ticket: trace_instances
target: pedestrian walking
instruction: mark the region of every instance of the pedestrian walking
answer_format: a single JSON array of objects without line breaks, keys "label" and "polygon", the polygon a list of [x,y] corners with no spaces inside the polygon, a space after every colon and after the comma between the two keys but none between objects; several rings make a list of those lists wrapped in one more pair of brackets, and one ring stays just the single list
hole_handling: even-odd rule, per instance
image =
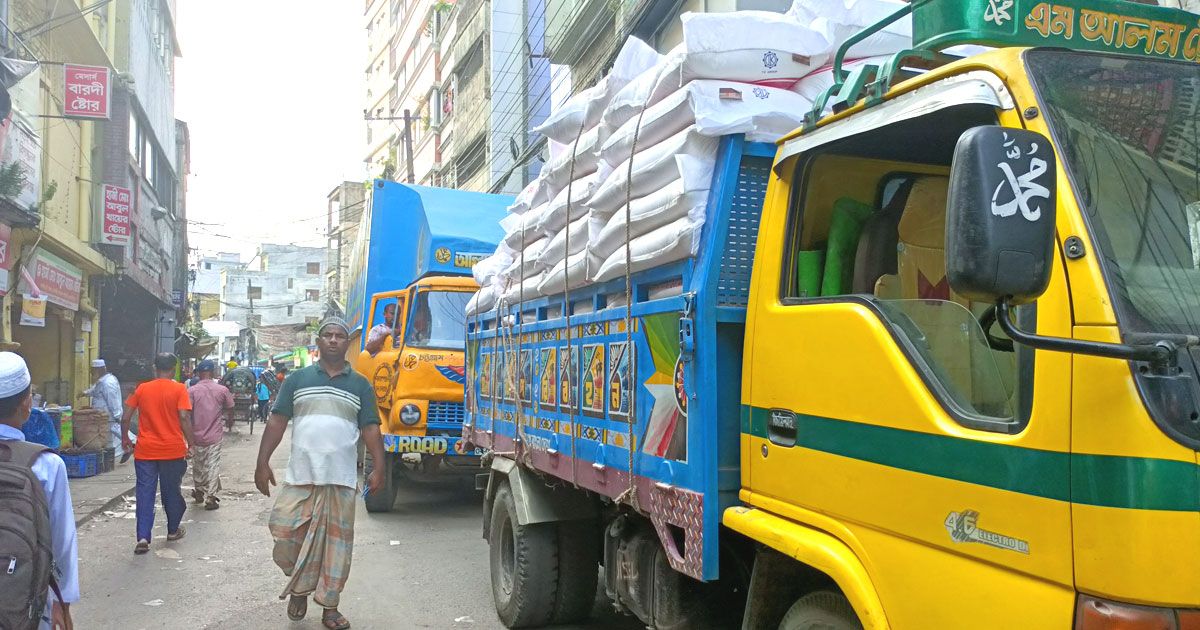
[{"label": "pedestrian walking", "polygon": [[[136,542],[134,554],[143,554],[148,551],[153,527],[155,494],[159,491],[167,520],[167,541],[176,541],[186,534],[181,522],[186,506],[181,489],[181,482],[187,466],[186,459],[190,453],[190,445],[195,444],[190,415],[191,402],[185,385],[174,380],[177,359],[174,354],[164,353],[154,359],[156,379],[140,384],[126,402],[127,409],[121,422],[126,448],[134,451],[136,480]],[[139,413],[139,438],[135,449],[127,434],[134,409]]]},{"label": "pedestrian walking", "polygon": [[[48,513],[48,528],[35,533],[37,519],[29,511],[30,504],[39,510],[41,498],[34,496],[16,496],[11,485],[0,501],[0,510],[5,527],[0,528],[0,547],[17,555],[7,558],[7,576],[5,597],[0,598],[0,627],[27,627],[29,607],[11,606],[14,601],[31,600],[32,610],[42,610],[39,628],[46,630],[71,630],[73,626],[69,605],[80,600],[76,527],[65,464],[61,458],[43,446],[26,442],[20,427],[26,422],[32,408],[31,379],[25,360],[15,353],[0,351],[0,463],[27,465],[40,487]],[[35,572],[38,565],[32,556],[20,554],[23,549],[37,553],[43,541],[39,536],[47,536],[51,554],[49,565],[49,589]],[[6,508],[13,508],[12,498],[21,506],[9,514]],[[20,620],[10,615],[20,612]]]},{"label": "pedestrian walking", "polygon": [[93,407],[102,411],[109,416],[109,426],[111,437],[111,446],[122,463],[126,462],[132,454],[132,449],[126,452],[123,446],[125,441],[124,435],[121,431],[121,421],[123,412],[121,388],[118,379],[107,370],[106,362],[102,359],[96,359],[91,362],[91,375],[94,380],[94,384],[80,395],[90,397]]},{"label": "pedestrian walking", "polygon": [[187,390],[192,406],[192,417],[195,442],[192,447],[192,469],[194,485],[193,496],[197,503],[204,503],[206,511],[219,509],[221,443],[223,436],[223,415],[234,407],[233,397],[229,389],[213,379],[215,363],[206,359],[197,366],[196,375],[199,380]]},{"label": "pedestrian walking", "polygon": [[[346,630],[351,624],[338,610],[339,599],[350,572],[357,482],[356,447],[360,434],[376,461],[383,461],[384,452],[373,390],[367,380],[352,370],[345,357],[349,344],[349,328],[343,319],[332,317],[323,321],[318,331],[319,362],[293,372],[284,381],[262,437],[254,480],[259,491],[268,496],[275,479],[269,460],[282,439],[289,419],[293,423],[290,461],[269,519],[269,526],[274,542],[273,560],[290,578],[279,599],[288,599],[287,613],[291,620],[300,620],[306,615],[308,595],[323,608],[322,625],[331,630]],[[376,467],[367,481],[368,492],[380,491],[384,480],[382,467]]]},{"label": "pedestrian walking", "polygon": [[258,406],[257,411],[259,420],[265,422],[268,416],[270,399],[271,395],[270,391],[266,384],[260,379],[256,381],[256,393]]}]

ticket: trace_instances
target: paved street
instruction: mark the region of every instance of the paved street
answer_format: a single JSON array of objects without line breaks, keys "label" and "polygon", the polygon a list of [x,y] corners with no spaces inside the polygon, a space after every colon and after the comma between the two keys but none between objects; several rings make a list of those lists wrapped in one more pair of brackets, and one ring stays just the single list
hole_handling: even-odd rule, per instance
[{"label": "paved street", "polygon": [[[288,622],[284,603],[277,598],[285,580],[271,559],[271,541],[266,525],[271,500],[254,492],[252,474],[259,433],[249,437],[244,433],[227,439],[223,460],[223,499],[220,511],[206,511],[190,506],[184,520],[189,533],[183,540],[167,544],[163,512],[157,513],[151,554],[133,556],[133,499],[124,499],[81,524],[79,535],[82,600],[73,610],[79,628],[125,628],[129,630],[169,628],[320,628],[319,609],[310,606],[309,617],[302,624]],[[340,608],[356,628],[503,628],[493,612],[487,569],[487,544],[480,538],[479,493],[447,485],[402,492],[393,514],[369,515],[360,507],[357,517],[353,571]],[[631,620],[606,613],[598,617],[591,628],[638,628]],[[275,455],[276,476],[281,479],[288,449],[286,439]],[[102,480],[115,488],[120,481]]]}]

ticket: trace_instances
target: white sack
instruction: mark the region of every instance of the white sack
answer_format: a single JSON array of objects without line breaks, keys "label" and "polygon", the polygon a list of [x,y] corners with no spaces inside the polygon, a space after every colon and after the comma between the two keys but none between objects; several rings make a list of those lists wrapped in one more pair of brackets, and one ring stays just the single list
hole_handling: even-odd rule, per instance
[{"label": "white sack", "polygon": [[[647,234],[683,218],[688,218],[693,226],[703,225],[709,190],[684,191],[681,181],[672,185],[630,203],[628,235],[632,240]],[[615,212],[588,243],[588,250],[604,261],[615,252],[623,251],[626,238],[626,211],[622,208]]]},{"label": "white sack", "polygon": [[600,137],[605,140],[628,121],[635,118],[643,108],[652,106],[656,103],[651,101],[654,89],[665,75],[673,69],[678,69],[683,55],[682,44],[660,58],[657,64],[635,77],[611,98],[602,116],[600,126]]},{"label": "white sack", "polygon": [[540,254],[539,260],[543,268],[550,268],[566,257],[569,248],[569,254],[574,254],[586,248],[589,242],[589,234],[588,230],[589,218],[587,213],[583,213],[579,218],[570,223],[569,231],[565,228],[557,233],[554,237],[550,239],[547,245]]},{"label": "white sack", "polygon": [[465,312],[468,317],[485,313],[491,310],[496,304],[498,290],[496,285],[490,284],[481,288],[468,302],[465,308]]},{"label": "white sack", "polygon": [[[599,170],[573,182],[568,186],[564,186],[539,216],[539,220],[533,225],[535,231],[541,235],[552,236],[564,228],[568,220],[568,211],[572,221],[581,216],[585,216],[587,212],[586,204],[600,186],[601,181],[609,176],[611,169],[606,165]],[[571,204],[568,209],[568,196]]]},{"label": "white sack", "polygon": [[549,203],[543,203],[522,214],[511,214],[500,220],[500,224],[505,233],[505,237],[502,243],[515,252],[519,252],[521,248],[545,236],[537,227],[549,207]]},{"label": "white sack", "polygon": [[539,261],[541,253],[549,243],[549,238],[543,237],[527,246],[523,254],[518,253],[507,268],[501,273],[500,277],[511,282],[532,276],[543,269]]},{"label": "white sack", "polygon": [[503,252],[498,250],[498,251],[476,263],[472,268],[472,274],[476,282],[481,286],[486,286],[492,283],[495,278],[506,270],[512,263],[512,257],[507,252]]},{"label": "white sack", "polygon": [[[556,158],[549,161],[542,169],[538,179],[543,183],[543,189],[549,193],[547,196],[552,197],[560,193],[572,176],[571,147],[575,142],[572,138],[572,144]],[[574,178],[579,179],[597,171],[599,159],[598,153],[600,146],[598,128],[594,127],[580,136],[578,146],[574,153]]]},{"label": "white sack", "polygon": [[516,197],[513,204],[508,209],[509,214],[522,214],[548,200],[548,195],[546,191],[542,180],[539,178],[530,182]]},{"label": "white sack", "polygon": [[772,86],[786,89],[796,80],[825,64],[832,52],[831,43],[823,33],[808,25],[782,14],[765,11],[736,11],[728,13],[686,13],[681,16],[683,33],[683,54],[676,58],[679,66],[666,69],[650,98],[651,105],[694,79],[721,79]]},{"label": "white sack", "polygon": [[[629,273],[634,273],[653,267],[687,258],[693,254],[698,241],[698,236],[701,226],[694,224],[689,218],[684,217],[649,233],[634,239],[630,242]],[[623,246],[607,258],[592,275],[593,282],[604,282],[622,276],[626,271],[626,252]]]},{"label": "white sack", "polygon": [[[558,263],[541,276],[541,281],[538,286],[538,292],[542,295],[550,295],[562,292],[568,289],[576,289],[589,283],[589,275],[594,269],[599,259],[591,255],[589,251],[585,250],[577,253]],[[567,284],[569,274],[569,284]]]},{"label": "white sack", "polygon": [[[673,93],[645,112],[641,119],[641,128],[637,131],[638,147],[646,147],[658,143],[694,123],[699,134],[710,136],[745,133],[750,141],[773,142],[802,124],[804,115],[813,105],[797,93],[777,88],[720,80],[696,80]],[[638,120],[635,116],[610,136],[600,151],[601,159],[610,164],[619,163],[628,157]]]},{"label": "white sack", "polygon": [[543,274],[537,273],[520,283],[514,282],[501,294],[501,303],[504,305],[515,305],[521,303],[522,298],[526,301],[540,296],[537,288],[541,281]]},{"label": "white sack", "polygon": [[560,144],[572,144],[580,129],[589,130],[598,123],[609,101],[631,80],[658,62],[660,55],[637,37],[628,37],[615,59],[613,66],[605,76],[593,86],[571,97],[559,108],[548,116],[545,122],[533,130]]},{"label": "white sack", "polygon": [[[900,0],[795,0],[787,15],[821,33],[828,39],[831,47],[830,58],[849,37],[904,7],[905,3]],[[904,17],[858,43],[847,51],[847,60],[891,54],[912,47],[911,15]]]},{"label": "white sack", "polygon": [[586,204],[597,213],[610,213],[625,204],[627,196],[631,199],[638,198],[665,187],[679,179],[685,179],[689,190],[706,187],[711,180],[716,157],[717,139],[700,135],[692,126],[663,141],[640,151],[632,157],[634,178],[632,182],[628,181],[630,158],[613,168],[611,176],[607,177]]}]

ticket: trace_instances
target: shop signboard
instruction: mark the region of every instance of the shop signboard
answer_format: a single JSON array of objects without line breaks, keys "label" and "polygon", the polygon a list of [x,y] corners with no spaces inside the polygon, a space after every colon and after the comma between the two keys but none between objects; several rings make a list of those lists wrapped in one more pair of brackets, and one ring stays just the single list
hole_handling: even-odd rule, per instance
[{"label": "shop signboard", "polygon": [[21,186],[6,200],[24,210],[34,210],[39,200],[39,191],[41,187],[41,165],[42,149],[39,137],[24,116],[15,113],[0,122],[0,169],[17,169]]},{"label": "shop signboard", "polygon": [[[22,293],[46,298],[50,303],[72,311],[78,311],[83,274],[81,269],[40,248],[34,254],[22,275]],[[30,286],[31,275],[33,286]]]},{"label": "shop signboard", "polygon": [[103,244],[110,245],[127,246],[130,240],[131,230],[130,226],[131,204],[132,195],[130,189],[108,184],[104,184],[103,189],[103,225],[100,239]]},{"label": "shop signboard", "polygon": [[64,64],[64,116],[70,118],[102,119],[106,120],[110,118],[110,73],[107,67]]},{"label": "shop signboard", "polygon": [[23,294],[21,302],[22,307],[19,325],[34,327],[44,327],[47,301],[46,297],[35,297],[30,294]]}]

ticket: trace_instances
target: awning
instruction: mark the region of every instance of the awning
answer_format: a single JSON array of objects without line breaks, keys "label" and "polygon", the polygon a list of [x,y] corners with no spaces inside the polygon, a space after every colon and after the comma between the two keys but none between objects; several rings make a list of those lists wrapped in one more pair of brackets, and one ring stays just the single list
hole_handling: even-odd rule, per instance
[{"label": "awning", "polygon": [[798,154],[820,146],[902,121],[915,118],[947,108],[970,104],[985,104],[1007,110],[1015,106],[1011,95],[1000,79],[992,73],[983,71],[975,71],[952,77],[919,88],[861,112],[786,141],[776,157],[775,166]]}]

